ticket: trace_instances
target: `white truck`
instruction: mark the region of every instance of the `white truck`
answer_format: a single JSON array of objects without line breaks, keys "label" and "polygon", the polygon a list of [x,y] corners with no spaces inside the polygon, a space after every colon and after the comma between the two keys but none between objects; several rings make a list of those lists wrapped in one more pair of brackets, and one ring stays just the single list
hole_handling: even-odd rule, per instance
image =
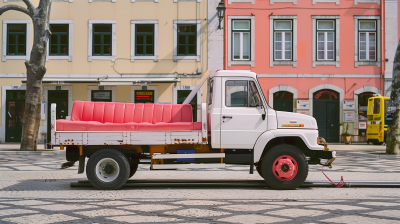
[{"label": "white truck", "polygon": [[[190,168],[223,168],[227,164],[250,165],[250,174],[252,174],[254,165],[269,186],[275,189],[294,189],[300,186],[308,176],[308,164],[319,164],[330,167],[335,158],[335,152],[319,144],[317,120],[310,116],[294,113],[275,111],[267,103],[255,73],[247,71],[230,70],[218,71],[211,76],[208,71],[189,95],[183,104],[173,105],[169,104],[142,104],[103,102],[91,102],[75,101],[73,107],[70,120],[56,120],[56,104],[51,104],[51,145],[66,148],[66,161],[79,161],[78,173],[84,173],[85,157],[89,157],[86,167],[86,175],[91,184],[98,189],[120,189],[136,171],[139,163],[150,163],[150,170]],[[207,83],[207,102],[201,105],[201,122],[192,122],[192,106],[188,104],[204,83]]]}]

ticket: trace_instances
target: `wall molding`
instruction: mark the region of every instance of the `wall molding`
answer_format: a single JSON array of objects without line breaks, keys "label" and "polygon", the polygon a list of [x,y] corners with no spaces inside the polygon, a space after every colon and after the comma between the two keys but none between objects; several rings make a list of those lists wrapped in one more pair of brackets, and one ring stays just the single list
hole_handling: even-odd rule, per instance
[{"label": "wall molding", "polygon": [[[293,67],[297,67],[297,16],[293,15],[271,15],[270,18],[270,67],[272,67],[275,65],[292,65]],[[292,52],[292,59],[291,61],[287,60],[283,60],[275,61],[274,58],[274,37],[273,39],[274,33],[274,23],[273,25],[275,19],[289,19],[293,20],[292,25],[293,34],[292,35],[292,45],[293,43]]]},{"label": "wall molding", "polygon": [[[0,143],[4,143],[6,138],[5,133],[6,135],[6,115],[7,117],[6,110],[6,91],[9,90],[13,90],[13,87],[14,86],[2,86],[1,107],[1,118],[0,135]],[[26,86],[19,86],[18,89],[14,89],[15,90],[26,90]],[[40,136],[39,137],[40,139]]]},{"label": "wall molding", "polygon": [[[173,23],[173,61],[175,62],[179,60],[195,60],[198,62],[202,61],[201,60],[201,20],[174,20]],[[196,55],[194,56],[179,56],[178,53],[178,43],[177,45],[178,37],[178,33],[177,35],[178,29],[178,24],[195,24],[197,25],[197,29],[196,48]]]},{"label": "wall molding", "polygon": [[[339,21],[340,16],[312,16],[312,21],[313,37],[312,35],[313,40],[313,44],[312,59],[313,57],[312,67],[316,67],[318,65],[335,65],[338,69],[340,66],[340,19]],[[317,38],[316,40],[317,32],[317,20],[320,19],[326,19],[335,20],[335,58],[337,59],[330,61],[319,61],[318,62],[316,53],[317,49]]]},{"label": "wall molding", "polygon": [[380,5],[380,0],[354,0],[354,5],[358,5],[358,3],[375,3],[379,5]]},{"label": "wall molding", "polygon": [[293,5],[297,5],[297,0],[270,0],[270,5],[273,5],[275,3],[293,3]]},{"label": "wall molding", "polygon": [[251,32],[250,30],[251,36],[251,58],[249,61],[241,60],[242,61],[236,60],[232,60],[232,47],[228,47],[228,67],[230,67],[233,65],[250,65],[251,67],[255,67],[255,16],[242,16],[236,15],[238,16],[228,16],[228,46],[232,46],[232,20],[239,19],[247,19],[251,21]]},{"label": "wall molding", "polygon": [[[354,44],[354,67],[357,67],[356,68],[360,65],[375,65],[379,67],[381,67],[381,24],[380,20],[381,20],[380,16],[354,16]],[[376,20],[376,41],[376,52],[377,50],[376,57],[376,61],[359,61],[359,54],[358,45],[359,45],[358,41],[358,37],[359,29],[358,31],[359,21],[357,21],[361,19],[372,20]]]},{"label": "wall molding", "polygon": [[[88,23],[88,50],[88,61],[90,62],[93,60],[108,60],[115,61],[116,57],[116,20],[89,20]],[[112,49],[111,56],[93,56],[92,53],[93,32],[93,24],[111,24],[112,26]]]},{"label": "wall molding", "polygon": [[[30,60],[31,42],[31,20],[3,20],[3,30],[2,51],[2,61],[11,60]],[[26,24],[26,48],[25,55],[7,55],[6,48],[7,50],[7,24]]]},{"label": "wall molding", "polygon": [[[159,57],[158,50],[159,28],[159,21],[157,20],[131,20],[131,58],[130,56],[131,62],[132,62],[136,60],[154,60],[156,63],[158,60],[158,55]],[[135,28],[136,24],[153,24],[154,26],[154,56],[136,56],[135,53]]]},{"label": "wall molding", "polygon": [[73,49],[73,20],[50,20],[50,25],[53,24],[68,24],[68,55],[66,56],[50,56],[49,53],[50,49],[49,47],[49,43],[50,41],[47,42],[47,54],[46,61],[51,60],[65,60],[72,61]]},{"label": "wall molding", "polygon": [[336,5],[339,5],[339,0],[312,0],[312,4],[315,5],[317,3],[336,3]]},{"label": "wall molding", "polygon": [[255,4],[255,0],[228,0],[228,5],[232,4],[233,3],[248,3]]},{"label": "wall molding", "polygon": [[257,77],[260,78],[382,78],[382,75],[378,74],[258,74]]}]

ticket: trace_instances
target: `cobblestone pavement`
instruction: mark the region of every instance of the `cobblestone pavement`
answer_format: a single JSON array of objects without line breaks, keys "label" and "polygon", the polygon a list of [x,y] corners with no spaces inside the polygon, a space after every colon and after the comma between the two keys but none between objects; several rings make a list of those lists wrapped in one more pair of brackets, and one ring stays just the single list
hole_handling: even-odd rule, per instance
[{"label": "cobblestone pavement", "polygon": [[[12,154],[0,153],[0,223],[160,223],[330,223],[400,223],[400,189],[392,188],[304,188],[288,191],[278,191],[263,187],[201,187],[184,188],[180,187],[162,187],[142,188],[128,187],[115,191],[100,191],[93,188],[70,188],[69,183],[87,179],[84,174],[78,175],[76,166],[63,170],[59,169],[64,160],[65,153],[56,154],[47,152],[40,154]],[[339,155],[331,170],[325,169],[326,174],[337,182],[343,175],[345,180],[383,180],[400,181],[400,166],[397,160]],[[175,179],[262,180],[257,173],[250,175],[248,166],[228,166],[224,169],[192,169],[177,171],[148,171],[148,165],[140,165],[138,172],[132,179]],[[325,178],[321,172],[321,166],[312,165],[307,180],[324,180]]]}]

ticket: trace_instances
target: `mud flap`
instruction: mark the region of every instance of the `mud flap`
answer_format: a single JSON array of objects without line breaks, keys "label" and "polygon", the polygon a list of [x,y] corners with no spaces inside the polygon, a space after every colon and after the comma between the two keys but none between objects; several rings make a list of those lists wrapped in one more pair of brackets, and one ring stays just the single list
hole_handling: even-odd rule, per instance
[{"label": "mud flap", "polygon": [[80,155],[79,158],[78,173],[79,174],[83,173],[84,171],[85,160],[85,156],[84,155]]}]

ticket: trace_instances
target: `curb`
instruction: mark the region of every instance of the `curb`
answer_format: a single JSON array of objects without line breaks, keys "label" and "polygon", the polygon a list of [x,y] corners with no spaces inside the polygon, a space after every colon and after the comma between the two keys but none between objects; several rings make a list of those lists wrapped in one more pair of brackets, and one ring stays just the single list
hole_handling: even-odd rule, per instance
[{"label": "curb", "polygon": [[336,151],[336,154],[340,156],[347,156],[364,157],[370,158],[383,159],[389,159],[396,160],[400,159],[400,155],[379,155],[373,154],[366,152],[350,152],[340,151]]},{"label": "curb", "polygon": [[52,155],[65,153],[65,150],[49,151],[11,151],[13,150],[5,151],[1,151],[0,149],[0,155]]}]

